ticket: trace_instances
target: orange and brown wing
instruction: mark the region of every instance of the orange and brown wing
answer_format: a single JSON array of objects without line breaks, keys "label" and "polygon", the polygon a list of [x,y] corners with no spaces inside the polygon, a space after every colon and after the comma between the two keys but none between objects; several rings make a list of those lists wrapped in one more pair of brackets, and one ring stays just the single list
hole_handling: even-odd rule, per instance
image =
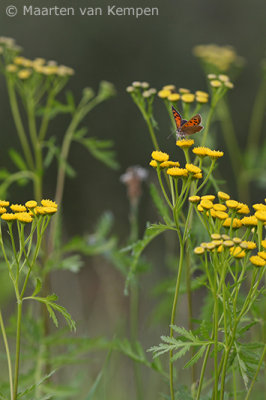
[{"label": "orange and brown wing", "polygon": [[180,129],[182,120],[182,118],[178,111],[172,106],[172,110],[176,125],[177,129]]},{"label": "orange and brown wing", "polygon": [[182,125],[181,130],[185,135],[189,135],[198,132],[203,129],[203,126],[200,126],[201,121],[201,117],[200,114],[197,114],[188,121]]}]

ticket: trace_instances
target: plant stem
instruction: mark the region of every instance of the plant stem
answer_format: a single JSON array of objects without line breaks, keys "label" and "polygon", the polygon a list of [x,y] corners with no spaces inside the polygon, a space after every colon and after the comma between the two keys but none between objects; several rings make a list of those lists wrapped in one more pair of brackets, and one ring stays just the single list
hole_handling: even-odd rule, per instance
[{"label": "plant stem", "polygon": [[1,310],[0,311],[0,325],[4,342],[7,359],[9,376],[10,395],[11,400],[13,400],[13,382],[12,365],[11,360],[9,347],[5,329],[4,323]]},{"label": "plant stem", "polygon": [[258,365],[257,369],[250,386],[247,394],[245,398],[245,400],[248,400],[251,392],[256,381],[256,379],[258,375],[260,368],[263,362],[264,357],[266,353],[266,343],[264,346],[264,349],[259,362]]},{"label": "plant stem", "polygon": [[18,386],[19,369],[20,351],[20,345],[21,327],[22,307],[22,301],[20,297],[18,300],[17,298],[17,325],[16,344],[16,353],[15,364],[14,383],[14,391],[12,400],[17,400]]}]

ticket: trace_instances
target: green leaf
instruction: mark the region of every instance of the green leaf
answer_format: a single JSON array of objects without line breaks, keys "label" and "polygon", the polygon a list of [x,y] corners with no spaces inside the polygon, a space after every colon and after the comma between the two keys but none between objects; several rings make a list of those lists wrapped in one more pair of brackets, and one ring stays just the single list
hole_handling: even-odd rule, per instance
[{"label": "green leaf", "polygon": [[33,392],[34,389],[39,386],[45,381],[51,377],[55,372],[56,371],[52,371],[52,372],[46,375],[42,378],[37,383],[30,386],[23,392],[18,393],[17,397],[18,399],[23,397]]},{"label": "green leaf", "polygon": [[66,93],[66,97],[67,103],[72,111],[73,114],[74,112],[76,107],[75,105],[75,101],[74,96],[72,92],[68,90]]},{"label": "green leaf", "polygon": [[66,160],[62,158],[61,154],[61,150],[60,148],[56,146],[55,141],[53,136],[49,141],[47,141],[43,142],[43,146],[48,148],[48,153],[45,159],[44,164],[46,168],[49,166],[54,157],[58,160],[59,164],[59,165],[63,165],[65,169],[67,175],[72,178],[76,176],[76,172],[70,165],[70,164],[66,162]]},{"label": "green leaf", "polygon": [[205,346],[202,346],[194,356],[185,364],[183,368],[188,368],[195,364],[203,355],[205,351]]},{"label": "green leaf", "polygon": [[81,138],[77,140],[77,138],[74,138],[85,147],[86,147],[89,152],[97,159],[109,167],[115,170],[119,169],[119,165],[117,161],[115,159],[115,153],[113,150],[113,142],[108,140],[100,140],[93,138]]},{"label": "green leaf", "polygon": [[87,396],[85,400],[92,400],[94,397],[96,391],[101,382],[105,372],[109,363],[110,358],[112,353],[112,348],[108,353],[107,357],[101,370],[97,376],[97,377]]},{"label": "green leaf", "polygon": [[6,169],[5,168],[1,168],[0,171],[0,180],[4,180],[10,176],[10,172]]},{"label": "green leaf", "polygon": [[10,150],[9,148],[9,155],[14,164],[16,165],[18,169],[24,171],[28,169],[26,164],[23,158],[22,157],[15,149],[11,148]]},{"label": "green leaf", "polygon": [[36,280],[36,286],[34,291],[32,295],[32,297],[35,297],[40,291],[42,287],[42,282],[38,277]]},{"label": "green leaf", "polygon": [[167,225],[171,225],[172,223],[169,212],[169,208],[166,205],[154,184],[151,184],[150,187],[150,193],[154,203],[159,213],[166,223]]}]

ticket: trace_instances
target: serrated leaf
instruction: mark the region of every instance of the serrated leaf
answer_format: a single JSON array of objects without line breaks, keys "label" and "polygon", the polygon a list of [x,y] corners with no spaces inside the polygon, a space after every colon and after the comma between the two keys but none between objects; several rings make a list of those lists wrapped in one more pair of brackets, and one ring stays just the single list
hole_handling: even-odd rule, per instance
[{"label": "serrated leaf", "polygon": [[109,167],[115,170],[119,169],[119,165],[117,161],[115,159],[115,155],[116,155],[113,149],[113,142],[108,140],[100,140],[93,138],[79,138],[78,141],[76,137],[77,141],[87,148],[88,151],[97,159],[102,162]]},{"label": "serrated leaf", "polygon": [[54,370],[40,379],[37,383],[30,386],[25,390],[22,392],[18,393],[17,397],[18,399],[31,393],[35,388],[39,386],[45,381],[51,377],[55,372],[55,370]]},{"label": "serrated leaf", "polygon": [[42,287],[42,282],[38,277],[36,280],[36,286],[34,291],[32,295],[32,297],[35,297],[40,291]]},{"label": "serrated leaf", "polygon": [[185,364],[183,368],[188,368],[195,364],[203,355],[205,351],[206,348],[203,345],[194,356]]},{"label": "serrated leaf", "polygon": [[22,157],[15,149],[11,148],[10,150],[9,148],[9,155],[14,164],[16,165],[18,169],[24,171],[28,169],[26,164],[23,158]]}]

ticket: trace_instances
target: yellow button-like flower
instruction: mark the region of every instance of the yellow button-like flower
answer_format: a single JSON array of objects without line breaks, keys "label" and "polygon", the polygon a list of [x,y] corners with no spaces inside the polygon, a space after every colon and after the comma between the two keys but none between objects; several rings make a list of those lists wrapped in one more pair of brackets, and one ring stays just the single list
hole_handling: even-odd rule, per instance
[{"label": "yellow button-like flower", "polygon": [[225,240],[230,240],[230,236],[229,236],[226,234],[222,234],[222,239]]},{"label": "yellow button-like flower", "polygon": [[179,88],[179,92],[182,94],[189,94],[190,92],[190,90],[186,88]]},{"label": "yellow button-like flower", "polygon": [[242,225],[242,223],[240,219],[234,218],[233,217],[233,222],[231,218],[227,218],[223,223],[223,226],[226,227],[231,227],[231,223],[233,229],[237,229],[241,227]]},{"label": "yellow button-like flower", "polygon": [[202,255],[205,251],[203,247],[197,247],[195,248],[194,249],[194,253],[198,255]]},{"label": "yellow button-like flower", "polygon": [[194,102],[195,98],[195,95],[191,93],[184,93],[186,94],[182,94],[181,99],[182,101],[186,103],[190,103]]},{"label": "yellow button-like flower", "polygon": [[17,72],[18,68],[17,66],[13,64],[8,64],[6,68],[7,72],[11,72],[12,73]]},{"label": "yellow button-like flower", "polygon": [[266,240],[262,240],[261,243],[262,246],[265,250],[266,248]]},{"label": "yellow button-like flower", "polygon": [[228,81],[226,82],[224,82],[224,84],[227,88],[232,89],[234,88],[234,84],[232,82]]},{"label": "yellow button-like flower", "polygon": [[215,195],[203,195],[202,197],[201,195],[201,200],[208,200],[213,201],[215,199]]},{"label": "yellow button-like flower", "polygon": [[166,153],[159,151],[153,151],[151,155],[153,159],[159,162],[168,161],[169,157],[170,156]]},{"label": "yellow button-like flower", "polygon": [[16,216],[17,220],[23,223],[31,223],[33,220],[32,216],[29,213],[25,212],[20,212],[22,213],[17,213]]},{"label": "yellow button-like flower", "polygon": [[230,252],[233,257],[237,258],[241,258],[245,257],[246,253],[245,252],[240,246],[238,246],[230,248]]},{"label": "yellow button-like flower", "polygon": [[172,167],[167,170],[167,174],[174,177],[187,177],[188,175],[188,171],[185,169],[176,167]]},{"label": "yellow button-like flower", "polygon": [[155,168],[157,168],[157,161],[153,160],[151,160],[149,164],[151,166]]},{"label": "yellow button-like flower", "polygon": [[200,248],[201,247],[204,249],[206,249],[208,245],[208,242],[203,242],[200,244]]},{"label": "yellow button-like flower", "polygon": [[230,79],[227,75],[223,74],[221,74],[218,76],[220,81],[225,82],[230,81]]},{"label": "yellow button-like flower", "polygon": [[216,79],[218,77],[216,76],[218,75],[214,74],[211,73],[207,75],[207,78],[210,80]]},{"label": "yellow button-like flower", "polygon": [[266,265],[266,261],[262,258],[260,256],[254,255],[256,256],[251,256],[250,259],[251,263],[256,266],[259,267],[264,267]]},{"label": "yellow button-like flower", "polygon": [[46,214],[43,206],[38,206],[34,208],[34,213],[37,215],[44,215]]},{"label": "yellow button-like flower", "polygon": [[255,217],[259,220],[265,222],[266,222],[266,211],[258,210],[260,211],[256,211],[255,213]]},{"label": "yellow button-like flower", "polygon": [[202,172],[201,169],[193,164],[187,163],[185,166],[188,172],[192,173],[197,174]]},{"label": "yellow button-like flower", "polygon": [[201,96],[197,95],[196,97],[196,101],[199,103],[203,104],[208,103],[208,97],[205,96]]},{"label": "yellow button-like flower", "polygon": [[199,212],[203,212],[204,210],[202,206],[200,205],[202,204],[198,204],[197,209]]},{"label": "yellow button-like flower", "polygon": [[249,209],[248,205],[241,203],[239,203],[239,208],[238,206],[237,213],[240,214],[248,214],[250,213],[250,209]]},{"label": "yellow button-like flower", "polygon": [[215,160],[222,157],[225,154],[221,151],[209,150],[208,155],[211,159]]},{"label": "yellow button-like flower", "polygon": [[233,209],[237,209],[239,205],[239,203],[237,201],[233,200],[227,200],[226,203],[227,207]]},{"label": "yellow button-like flower", "polygon": [[216,203],[218,204],[214,204],[213,208],[215,209],[213,210],[220,211],[226,211],[227,209],[227,208],[224,204]]},{"label": "yellow button-like flower", "polygon": [[210,81],[210,85],[214,88],[218,88],[222,86],[222,84],[220,80],[215,79]]},{"label": "yellow button-like flower", "polygon": [[52,207],[56,208],[59,206],[56,204],[57,203],[53,201],[48,199],[45,199],[41,200],[41,202],[42,206],[47,207]]},{"label": "yellow button-like flower", "polygon": [[245,226],[257,226],[257,224],[258,222],[256,217],[254,216],[250,216],[246,217],[243,217],[241,220],[242,224]]},{"label": "yellow button-like flower", "polygon": [[209,97],[209,93],[206,93],[208,92],[198,90],[198,91],[195,92],[196,96],[208,97],[207,98]]},{"label": "yellow button-like flower", "polygon": [[225,200],[229,200],[230,198],[230,197],[227,193],[220,191],[219,190],[218,195],[219,199],[225,201]]},{"label": "yellow button-like flower", "polygon": [[10,207],[12,211],[16,213],[25,212],[27,211],[26,207],[22,205],[16,204],[12,204]]},{"label": "yellow button-like flower", "polygon": [[180,166],[180,164],[177,160],[176,162],[172,161],[165,161],[160,164],[160,168],[178,167]]},{"label": "yellow button-like flower", "polygon": [[211,238],[214,240],[220,240],[221,239],[221,235],[217,233],[213,233],[212,235],[211,233]]},{"label": "yellow button-like flower", "polygon": [[194,140],[192,139],[181,139],[176,141],[176,145],[181,148],[187,148],[191,147],[194,143]]},{"label": "yellow button-like flower", "polygon": [[235,244],[240,244],[241,243],[241,239],[239,237],[235,237],[231,240],[233,240]]},{"label": "yellow button-like flower", "polygon": [[235,245],[233,241],[231,240],[226,240],[223,242],[223,246],[228,247],[229,247],[229,248],[234,246]]},{"label": "yellow button-like flower", "polygon": [[193,148],[192,152],[198,156],[198,157],[202,157],[202,158],[208,155],[210,150],[209,148],[205,147],[196,147],[194,148]]},{"label": "yellow button-like flower", "polygon": [[7,212],[5,211],[7,211],[5,207],[0,207],[0,214],[3,214]]},{"label": "yellow button-like flower", "polygon": [[163,90],[171,90],[169,91],[175,90],[175,85],[171,84],[163,86]]},{"label": "yellow button-like flower", "polygon": [[240,244],[241,247],[246,249],[249,250],[254,250],[257,246],[255,242],[251,241],[242,241]]},{"label": "yellow button-like flower", "polygon": [[218,211],[220,210],[216,211],[216,217],[221,220],[226,220],[228,218],[228,214],[226,212],[222,211]]},{"label": "yellow button-like flower", "polygon": [[212,240],[212,242],[216,247],[220,246],[223,242],[221,239],[219,240]]},{"label": "yellow button-like flower", "polygon": [[202,179],[203,176],[202,173],[198,173],[193,175],[193,179]]},{"label": "yellow button-like flower", "polygon": [[167,98],[171,95],[171,91],[167,89],[162,89],[164,90],[160,90],[158,93],[158,97],[163,98],[163,99]]},{"label": "yellow button-like flower", "polygon": [[37,206],[37,202],[34,200],[29,200],[31,201],[27,201],[25,204],[26,207],[30,209],[35,208]]},{"label": "yellow button-like flower", "polygon": [[266,251],[260,251],[259,253],[258,251],[258,256],[259,256],[265,260],[266,260]]},{"label": "yellow button-like flower", "polygon": [[10,203],[8,202],[10,201],[0,200],[0,205],[1,207],[5,207],[9,206]]},{"label": "yellow button-like flower", "polygon": [[207,242],[206,248],[209,250],[213,250],[216,246],[213,242],[209,242],[208,244]]},{"label": "yellow button-like flower", "polygon": [[189,201],[192,203],[198,203],[200,200],[200,196],[198,196],[194,195],[196,196],[191,196],[189,197]]},{"label": "yellow button-like flower", "polygon": [[174,102],[179,100],[181,96],[179,96],[181,95],[177,93],[173,93],[168,96],[168,100]]},{"label": "yellow button-like flower", "polygon": [[55,214],[57,211],[57,207],[44,206],[43,209],[44,214]]},{"label": "yellow button-like flower", "polygon": [[266,205],[261,203],[257,203],[259,204],[253,204],[253,205],[252,207],[257,211],[261,211],[259,210],[263,211],[266,211]]},{"label": "yellow button-like flower", "polygon": [[209,200],[201,200],[200,205],[205,209],[211,209],[213,207],[213,203]]},{"label": "yellow button-like flower", "polygon": [[1,219],[2,219],[8,222],[16,220],[16,214],[10,213],[5,213],[1,215]]},{"label": "yellow button-like flower", "polygon": [[31,75],[32,74],[31,70],[27,69],[23,69],[19,71],[18,74],[17,74],[20,79],[24,80],[28,79]]}]

